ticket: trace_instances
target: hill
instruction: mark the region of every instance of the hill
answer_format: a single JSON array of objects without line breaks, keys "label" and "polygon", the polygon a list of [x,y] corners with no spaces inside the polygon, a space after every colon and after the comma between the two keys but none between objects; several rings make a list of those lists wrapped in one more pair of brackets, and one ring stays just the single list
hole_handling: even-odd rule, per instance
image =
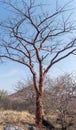
[{"label": "hill", "polygon": [[9,96],[12,101],[18,100],[21,101],[26,101],[33,98],[35,95],[35,91],[33,86],[29,86],[24,88],[23,88],[14,93],[10,95]]},{"label": "hill", "polygon": [[[35,91],[33,86],[29,86],[24,88],[23,88],[14,93],[10,95],[9,96],[10,102],[14,105],[12,105],[14,109],[18,110],[22,110],[20,109],[25,110],[29,110],[30,112],[34,112],[35,111],[35,107],[36,97]],[[47,112],[49,107],[50,110],[51,103],[50,101],[51,101],[50,97],[50,93],[45,90],[44,93],[44,98],[43,105],[44,103],[44,108],[47,108]],[[49,105],[50,103],[50,107]]]},{"label": "hill", "polygon": [[[19,108],[18,107],[19,106],[20,107],[20,105],[18,104],[23,104],[21,106],[25,111],[25,109],[28,110],[26,109],[33,111],[35,110],[35,98],[36,96],[35,91],[33,85],[26,87],[21,89],[14,93],[10,95],[9,96],[9,97],[12,103],[13,101],[15,106],[16,103],[18,106],[17,107],[17,109],[20,109],[21,111],[21,108]],[[45,90],[44,92],[43,105],[46,112],[52,112],[50,111],[55,110],[56,104],[57,103],[55,101],[58,100],[56,99],[55,100],[54,102],[54,99],[55,98],[57,97],[52,96],[52,95],[51,91]],[[70,109],[76,110],[76,97],[71,97],[69,104],[69,106],[72,108]]]}]

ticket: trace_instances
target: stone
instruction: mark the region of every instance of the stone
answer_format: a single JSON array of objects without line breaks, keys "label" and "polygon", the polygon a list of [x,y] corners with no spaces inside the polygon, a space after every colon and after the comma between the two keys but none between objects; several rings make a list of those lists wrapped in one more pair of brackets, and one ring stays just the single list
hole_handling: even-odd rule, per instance
[{"label": "stone", "polygon": [[37,130],[36,127],[33,126],[28,129],[30,130]]},{"label": "stone", "polygon": [[47,129],[52,130],[54,129],[54,127],[51,123],[50,121],[46,120],[43,118],[42,122],[43,126],[45,126]]},{"label": "stone", "polygon": [[6,130],[25,130],[23,128],[16,126],[7,126],[3,129]]}]

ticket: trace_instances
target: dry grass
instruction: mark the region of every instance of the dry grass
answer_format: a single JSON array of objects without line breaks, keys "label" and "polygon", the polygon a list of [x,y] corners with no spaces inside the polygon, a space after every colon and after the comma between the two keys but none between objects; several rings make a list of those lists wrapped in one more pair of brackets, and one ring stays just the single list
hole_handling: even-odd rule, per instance
[{"label": "dry grass", "polygon": [[[13,111],[12,110],[10,111],[11,110],[3,111],[1,109],[0,114],[0,130],[2,130],[4,127],[9,125],[10,126],[19,126],[23,128],[24,130],[28,130],[26,126],[28,123],[33,124],[35,124],[35,115],[28,113],[30,112],[22,111],[23,112]],[[53,120],[55,120],[57,115],[56,114],[54,115],[46,115],[45,118],[48,119],[55,121]],[[53,121],[52,123],[54,123]]]},{"label": "dry grass", "polygon": [[[6,126],[17,126],[21,127],[25,130],[28,130],[28,124],[35,124],[35,115],[31,114],[30,113],[26,111],[21,111],[23,112],[8,110],[6,111],[0,110],[0,130],[4,130],[2,129]],[[51,114],[52,115],[48,114],[45,116],[45,119],[49,119],[50,120],[52,124],[55,124],[53,125],[57,128],[60,128],[60,125],[58,124],[56,124],[57,114],[55,113]],[[68,122],[70,119],[69,117]],[[72,128],[71,130],[73,130]]]},{"label": "dry grass", "polygon": [[5,126],[10,125],[11,126],[16,125],[21,127],[25,129],[23,130],[27,130],[26,126],[25,128],[25,123],[31,123],[29,124],[35,123],[35,116],[31,114],[31,115],[27,112],[23,111],[23,112],[14,111],[10,111],[6,110],[8,111],[0,111],[0,130],[2,130]]}]

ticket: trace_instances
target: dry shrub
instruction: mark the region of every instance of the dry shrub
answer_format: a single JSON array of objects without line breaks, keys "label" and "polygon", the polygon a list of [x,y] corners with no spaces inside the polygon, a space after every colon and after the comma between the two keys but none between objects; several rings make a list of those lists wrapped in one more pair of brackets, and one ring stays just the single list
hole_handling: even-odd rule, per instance
[{"label": "dry shrub", "polygon": [[[9,110],[6,111],[2,110],[0,112],[0,129],[1,130],[6,126],[9,124],[10,126],[13,125],[15,126],[16,125],[21,127],[25,129],[23,130],[28,130],[25,123],[31,123],[29,124],[35,123],[35,119],[34,115],[31,114],[30,116],[29,112],[24,112],[26,111],[21,112]],[[6,124],[3,124],[4,122]],[[3,123],[1,124],[2,121]]]}]

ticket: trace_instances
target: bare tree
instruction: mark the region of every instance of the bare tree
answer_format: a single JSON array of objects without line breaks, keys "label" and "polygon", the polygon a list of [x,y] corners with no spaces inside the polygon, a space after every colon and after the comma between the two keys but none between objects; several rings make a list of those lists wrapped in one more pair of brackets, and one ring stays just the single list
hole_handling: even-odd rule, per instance
[{"label": "bare tree", "polygon": [[[31,0],[27,1],[21,0],[20,2],[15,0],[14,1],[8,0],[0,0],[0,6],[3,4],[11,13],[10,17],[5,21],[1,21],[0,24],[0,34],[1,32],[0,41],[0,56],[1,60],[6,58],[14,61],[20,63],[29,69],[32,74],[33,78],[34,87],[36,92],[36,121],[37,127],[41,130],[42,128],[42,107],[43,109],[42,101],[44,93],[44,80],[46,75],[51,67],[56,63],[69,56],[70,54],[75,53],[76,49],[76,39],[73,37],[70,39],[73,35],[73,31],[76,29],[71,21],[70,16],[67,11],[70,11],[69,7],[68,9],[69,2],[61,7],[60,5],[56,4],[56,9],[52,11],[50,10],[47,12],[44,5],[38,4],[40,5],[36,5],[36,1]],[[51,9],[50,5],[48,9]],[[65,16],[66,14],[66,17],[62,17]]]},{"label": "bare tree", "polygon": [[[56,79],[55,80],[54,86],[51,88],[51,90],[50,89],[50,85],[49,88],[49,92],[50,90],[51,92],[51,96],[52,100],[53,103],[52,103],[55,110],[56,110],[58,114],[57,123],[58,121],[61,125],[62,130],[66,130],[70,129],[70,125],[72,125],[73,115],[71,115],[72,108],[71,104],[71,100],[73,96],[73,88],[75,88],[75,81],[73,79],[74,76],[70,75],[72,74],[66,74],[62,76],[61,76]],[[68,116],[70,116],[70,119],[68,119]]]}]

